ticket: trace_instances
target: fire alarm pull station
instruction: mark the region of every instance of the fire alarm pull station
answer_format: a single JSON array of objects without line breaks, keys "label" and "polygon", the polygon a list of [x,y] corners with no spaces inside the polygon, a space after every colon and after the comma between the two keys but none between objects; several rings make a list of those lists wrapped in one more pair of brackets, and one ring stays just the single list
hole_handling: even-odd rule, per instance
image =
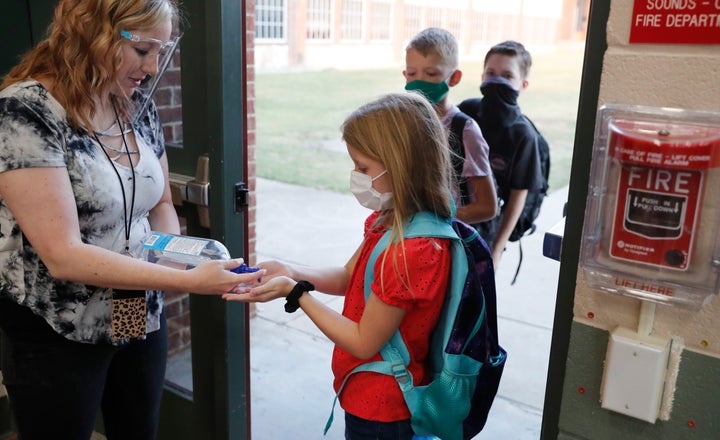
[{"label": "fire alarm pull station", "polygon": [[720,287],[720,143],[720,114],[676,109],[615,105],[606,105],[600,109],[596,129],[584,229],[581,262],[586,282],[591,288],[657,302],[697,309],[703,306]]}]

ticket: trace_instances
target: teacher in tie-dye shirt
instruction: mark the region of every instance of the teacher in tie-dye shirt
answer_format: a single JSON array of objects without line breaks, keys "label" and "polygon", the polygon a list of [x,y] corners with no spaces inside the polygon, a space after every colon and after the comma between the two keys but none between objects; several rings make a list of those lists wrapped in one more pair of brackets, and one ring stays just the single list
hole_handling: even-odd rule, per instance
[{"label": "teacher in tie-dye shirt", "polygon": [[0,88],[0,325],[3,337],[2,372],[21,439],[89,439],[100,408],[108,439],[155,439],[167,354],[167,332],[163,306],[163,290],[216,294],[232,291],[239,283],[253,283],[258,274],[235,274],[227,270],[241,264],[239,260],[208,262],[187,271],[137,260],[130,256],[150,230],[179,234],[179,223],[171,199],[163,134],[156,108],[141,86],[159,75],[159,68],[177,44],[178,9],[173,0],[60,0],[47,36],[6,75]]}]

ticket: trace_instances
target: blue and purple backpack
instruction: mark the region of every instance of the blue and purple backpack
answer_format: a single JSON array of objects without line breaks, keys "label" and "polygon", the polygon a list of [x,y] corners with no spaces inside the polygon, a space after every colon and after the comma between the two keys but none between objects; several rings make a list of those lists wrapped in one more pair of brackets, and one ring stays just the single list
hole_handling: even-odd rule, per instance
[{"label": "blue and purple backpack", "polygon": [[[405,225],[404,238],[423,237],[447,238],[452,240],[452,252],[451,277],[442,312],[432,335],[428,358],[431,380],[427,385],[415,387],[410,373],[406,368],[409,362],[409,353],[398,330],[381,350],[383,360],[361,365],[351,372],[371,371],[395,376],[412,415],[411,422],[417,437],[438,437],[444,440],[468,440],[483,429],[497,391],[507,356],[506,351],[498,344],[495,279],[490,249],[474,228],[456,219],[444,220],[431,213],[423,212],[414,215],[411,221]],[[365,297],[369,297],[375,261],[388,244],[390,232],[386,232],[372,251],[365,273]]]}]

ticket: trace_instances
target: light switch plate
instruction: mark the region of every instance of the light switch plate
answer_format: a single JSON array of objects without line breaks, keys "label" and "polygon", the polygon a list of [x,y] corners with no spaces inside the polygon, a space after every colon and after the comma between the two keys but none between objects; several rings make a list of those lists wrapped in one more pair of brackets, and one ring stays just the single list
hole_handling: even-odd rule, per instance
[{"label": "light switch plate", "polygon": [[606,409],[614,411],[652,423],[656,421],[661,403],[669,354],[670,340],[649,336],[640,336],[636,332],[619,326],[611,334],[606,357],[601,394],[601,406]]}]

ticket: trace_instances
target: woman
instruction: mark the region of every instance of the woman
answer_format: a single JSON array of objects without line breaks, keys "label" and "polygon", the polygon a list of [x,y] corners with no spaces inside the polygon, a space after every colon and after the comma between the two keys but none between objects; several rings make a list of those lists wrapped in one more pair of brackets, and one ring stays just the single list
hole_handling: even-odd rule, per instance
[{"label": "woman", "polygon": [[[399,328],[407,344],[410,354],[409,370],[416,386],[429,382],[425,366],[430,336],[440,314],[449,279],[451,257],[450,240],[424,237],[402,239],[404,226],[417,212],[426,211],[446,220],[451,217],[451,201],[449,151],[446,134],[434,109],[423,97],[414,93],[393,93],[381,97],[359,108],[348,117],[343,126],[343,138],[355,167],[351,174],[351,189],[361,204],[374,211],[365,222],[364,240],[344,267],[314,268],[271,261],[258,264],[268,271],[260,286],[250,289],[248,293],[223,295],[228,300],[263,302],[281,297],[286,299],[285,310],[292,313],[300,307],[325,335],[335,343],[332,364],[335,380],[334,385],[345,413],[346,439],[351,440],[367,439],[410,440],[414,435],[410,420],[411,416],[395,377],[366,372],[351,373],[358,365],[381,360],[379,350]],[[369,298],[364,297],[364,276],[370,254],[387,230],[391,231],[390,246],[377,257]],[[308,292],[315,290],[345,296],[342,314],[337,313]]]},{"label": "woman", "polygon": [[232,291],[239,283],[252,283],[259,274],[235,274],[227,270],[239,266],[240,260],[214,261],[183,271],[130,258],[150,230],[179,234],[179,223],[171,199],[162,129],[154,104],[147,105],[137,87],[157,73],[159,60],[168,53],[179,12],[172,0],[60,0],[46,39],[37,44],[5,78],[0,89],[0,325],[3,331],[2,372],[22,439],[89,438],[100,407],[108,439],[155,439],[167,352],[167,335],[162,290],[217,294]]}]

